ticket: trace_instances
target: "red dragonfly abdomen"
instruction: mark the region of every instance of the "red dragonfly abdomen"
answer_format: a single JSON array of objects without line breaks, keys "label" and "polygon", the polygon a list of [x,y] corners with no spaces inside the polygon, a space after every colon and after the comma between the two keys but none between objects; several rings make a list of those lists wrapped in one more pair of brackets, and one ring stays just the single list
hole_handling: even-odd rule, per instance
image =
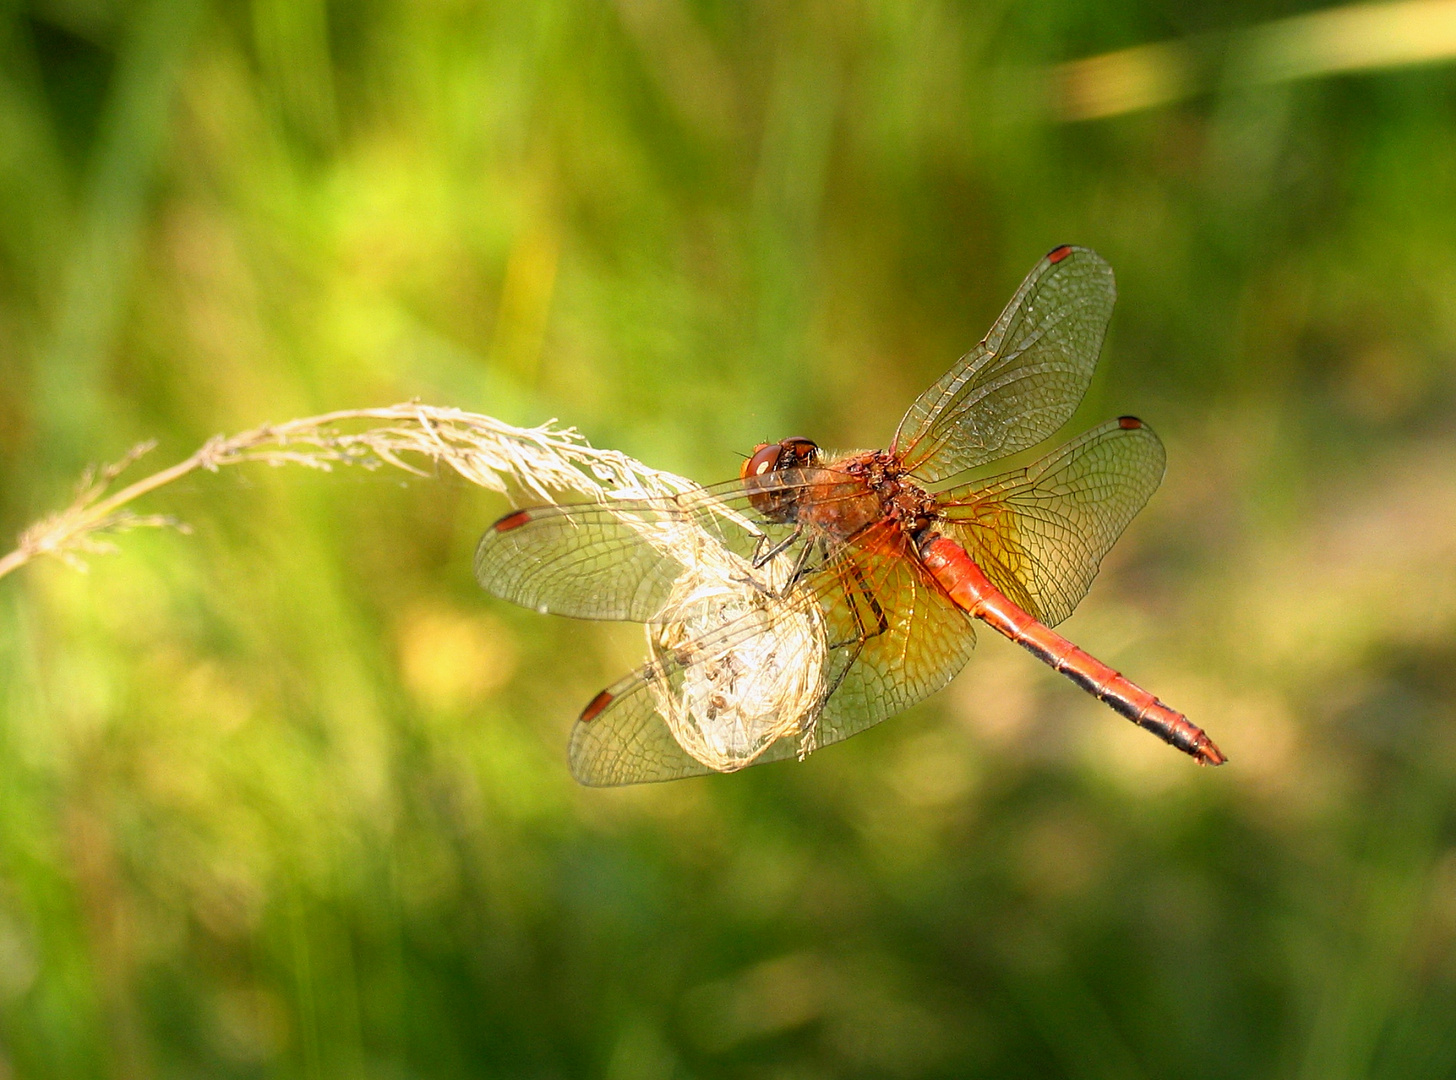
[{"label": "red dragonfly abdomen", "polygon": [[923,565],[959,607],[1017,643],[1123,715],[1204,764],[1218,765],[1227,760],[1205,733],[1184,716],[1028,614],[999,591],[960,545],[946,537],[936,537],[920,551]]}]

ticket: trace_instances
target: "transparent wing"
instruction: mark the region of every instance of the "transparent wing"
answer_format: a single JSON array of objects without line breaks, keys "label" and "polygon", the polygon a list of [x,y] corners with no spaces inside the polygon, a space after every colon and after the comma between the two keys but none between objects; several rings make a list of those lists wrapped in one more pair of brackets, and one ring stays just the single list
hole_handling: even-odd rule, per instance
[{"label": "transparent wing", "polygon": [[888,523],[875,527],[855,545],[846,547],[826,572],[836,578],[835,588],[824,590],[824,604],[830,639],[837,647],[831,651],[831,665],[843,666],[843,672],[830,671],[839,683],[818,717],[814,741],[817,747],[839,742],[907,709],[946,685],[968,661],[975,644],[974,623],[937,586],[909,550],[909,544],[898,524]]},{"label": "transparent wing", "polygon": [[569,747],[569,761],[574,778],[585,786],[603,787],[664,781],[716,771],[690,756],[677,741],[659,710],[647,683],[669,677],[652,665],[636,672],[599,694],[574,726]]},{"label": "transparent wing", "polygon": [[[587,786],[614,786],[667,780],[719,771],[690,754],[675,735],[663,709],[665,701],[682,702],[689,683],[717,680],[725,669],[735,666],[735,658],[763,656],[767,650],[761,636],[774,631],[773,623],[760,612],[729,619],[679,648],[655,648],[653,661],[597,695],[585,709],[573,728],[568,759],[575,779]],[[777,760],[796,753],[801,722],[814,714],[819,701],[801,702],[795,712],[760,716],[761,723],[789,734],[760,750],[755,760],[741,760],[737,767],[763,760]],[[759,675],[748,669],[747,684],[733,687],[738,695],[772,701],[772,689],[755,685],[757,678],[770,679],[768,674]],[[821,636],[810,662],[823,663],[823,641]],[[813,597],[800,593],[798,599],[812,603]],[[796,599],[781,601],[790,609]]]},{"label": "transparent wing", "polygon": [[1136,418],[1126,417],[1099,426],[1027,467],[970,486],[941,493],[941,528],[958,540],[997,588],[1044,624],[1052,627],[1068,617],[1088,590],[1103,557],[1160,484],[1166,456],[1156,433]]},{"label": "transparent wing", "polygon": [[[975,642],[971,622],[937,587],[912,556],[897,525],[877,527],[835,553],[828,565],[806,577],[799,585],[821,609],[827,650],[822,695],[811,707],[773,721],[784,733],[750,763],[783,760],[798,753],[803,733],[812,729],[811,746],[824,746],[849,737],[905,709],[945,685],[965,663]],[[665,656],[605,691],[590,704],[573,730],[570,754],[573,775],[585,785],[606,786],[666,780],[715,771],[683,750],[659,708],[664,694],[677,699],[696,669],[723,665],[726,655],[749,648],[751,637],[765,631],[761,619],[731,623],[685,652],[686,660]]]},{"label": "transparent wing", "polygon": [[[492,595],[539,611],[583,618],[649,622],[662,610],[674,582],[683,571],[683,563],[649,541],[639,526],[598,504],[567,507],[546,506],[517,511],[502,518],[485,533],[475,551],[475,574],[482,587]],[[652,514],[659,524],[680,521],[674,506],[662,504],[671,514]]]},{"label": "transparent wing", "polygon": [[[478,582],[490,594],[537,611],[590,619],[657,622],[674,584],[687,565],[725,565],[773,548],[793,532],[792,526],[767,519],[755,506],[771,498],[794,499],[799,489],[812,484],[822,493],[828,469],[785,470],[757,480],[752,494],[739,479],[670,497],[534,507],[508,513],[488,529],[477,546],[474,566]],[[791,545],[780,558],[791,559],[798,551]],[[863,489],[853,485],[846,498]]]},{"label": "transparent wing", "polygon": [[1052,435],[1069,420],[1089,385],[1116,297],[1112,269],[1093,250],[1063,246],[1049,253],[1030,273],[984,340],[924,393],[908,410],[896,433],[892,449],[902,454],[906,468],[929,484],[1032,446]]}]

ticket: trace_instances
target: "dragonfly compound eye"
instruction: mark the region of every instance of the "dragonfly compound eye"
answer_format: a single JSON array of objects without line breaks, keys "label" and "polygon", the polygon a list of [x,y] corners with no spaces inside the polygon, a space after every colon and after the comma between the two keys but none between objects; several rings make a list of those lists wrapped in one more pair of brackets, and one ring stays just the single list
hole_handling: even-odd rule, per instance
[{"label": "dragonfly compound eye", "polygon": [[759,444],[752,454],[745,460],[741,470],[741,479],[746,480],[761,477],[779,467],[779,461],[782,451],[782,443]]}]

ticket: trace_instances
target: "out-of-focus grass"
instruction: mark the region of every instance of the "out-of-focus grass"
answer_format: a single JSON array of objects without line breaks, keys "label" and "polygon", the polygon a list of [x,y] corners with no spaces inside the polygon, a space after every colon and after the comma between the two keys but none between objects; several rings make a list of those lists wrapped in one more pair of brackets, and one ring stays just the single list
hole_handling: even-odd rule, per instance
[{"label": "out-of-focus grass", "polygon": [[1148,43],[1237,33],[1304,10],[1272,5],[650,3],[122,3],[51,0],[0,14],[0,525],[10,532],[63,501],[77,468],[155,434],[175,459],[217,431],[415,395],[532,424],[552,415],[659,467],[716,480],[756,441],[802,431],[832,445],[882,444],[905,405],[981,333],[1034,259],[1060,241],[1094,245],[1118,270],[1122,302],[1084,420],[1133,411],[1156,425],[1171,450],[1165,487],[1118,547],[1068,633],[1205,724],[1233,761],[1200,771],[999,641],[986,641],[963,677],[928,704],[807,762],[635,791],[579,791],[561,760],[570,716],[641,649],[637,632],[543,619],[480,596],[468,568],[474,537],[503,506],[458,483],[267,472],[201,479],[152,508],[184,515],[196,536],[135,535],[87,575],[36,565],[0,587],[0,1052],[15,1076],[689,1076],[1446,1077],[1456,1068],[1456,839],[1451,804],[1456,781],[1456,261],[1456,71],[1442,66],[1251,87],[1108,121],[1060,126],[1043,96],[1050,65]]}]

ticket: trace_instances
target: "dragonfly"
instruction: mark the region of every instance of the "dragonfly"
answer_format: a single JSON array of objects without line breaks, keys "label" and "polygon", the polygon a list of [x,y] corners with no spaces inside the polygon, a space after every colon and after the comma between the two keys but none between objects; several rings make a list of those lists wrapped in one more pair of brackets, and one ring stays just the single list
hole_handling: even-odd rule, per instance
[{"label": "dragonfly", "polygon": [[648,631],[650,661],[594,697],[575,722],[569,750],[573,775],[587,786],[612,786],[726,771],[805,754],[863,731],[942,688],[969,661],[978,621],[1010,639],[1133,722],[1207,766],[1227,760],[1209,737],[1185,716],[1054,631],[1089,590],[1103,557],[1160,484],[1166,466],[1163,445],[1148,424],[1128,415],[1103,423],[1026,466],[976,480],[966,475],[1047,440],[1069,421],[1087,391],[1117,296],[1112,268],[1090,248],[1060,245],[1036,264],[983,340],[912,403],[885,449],[830,454],[805,436],[757,445],[733,481],[671,495],[514,509],[486,531],[476,550],[475,575],[488,593],[544,613],[644,623]]}]

